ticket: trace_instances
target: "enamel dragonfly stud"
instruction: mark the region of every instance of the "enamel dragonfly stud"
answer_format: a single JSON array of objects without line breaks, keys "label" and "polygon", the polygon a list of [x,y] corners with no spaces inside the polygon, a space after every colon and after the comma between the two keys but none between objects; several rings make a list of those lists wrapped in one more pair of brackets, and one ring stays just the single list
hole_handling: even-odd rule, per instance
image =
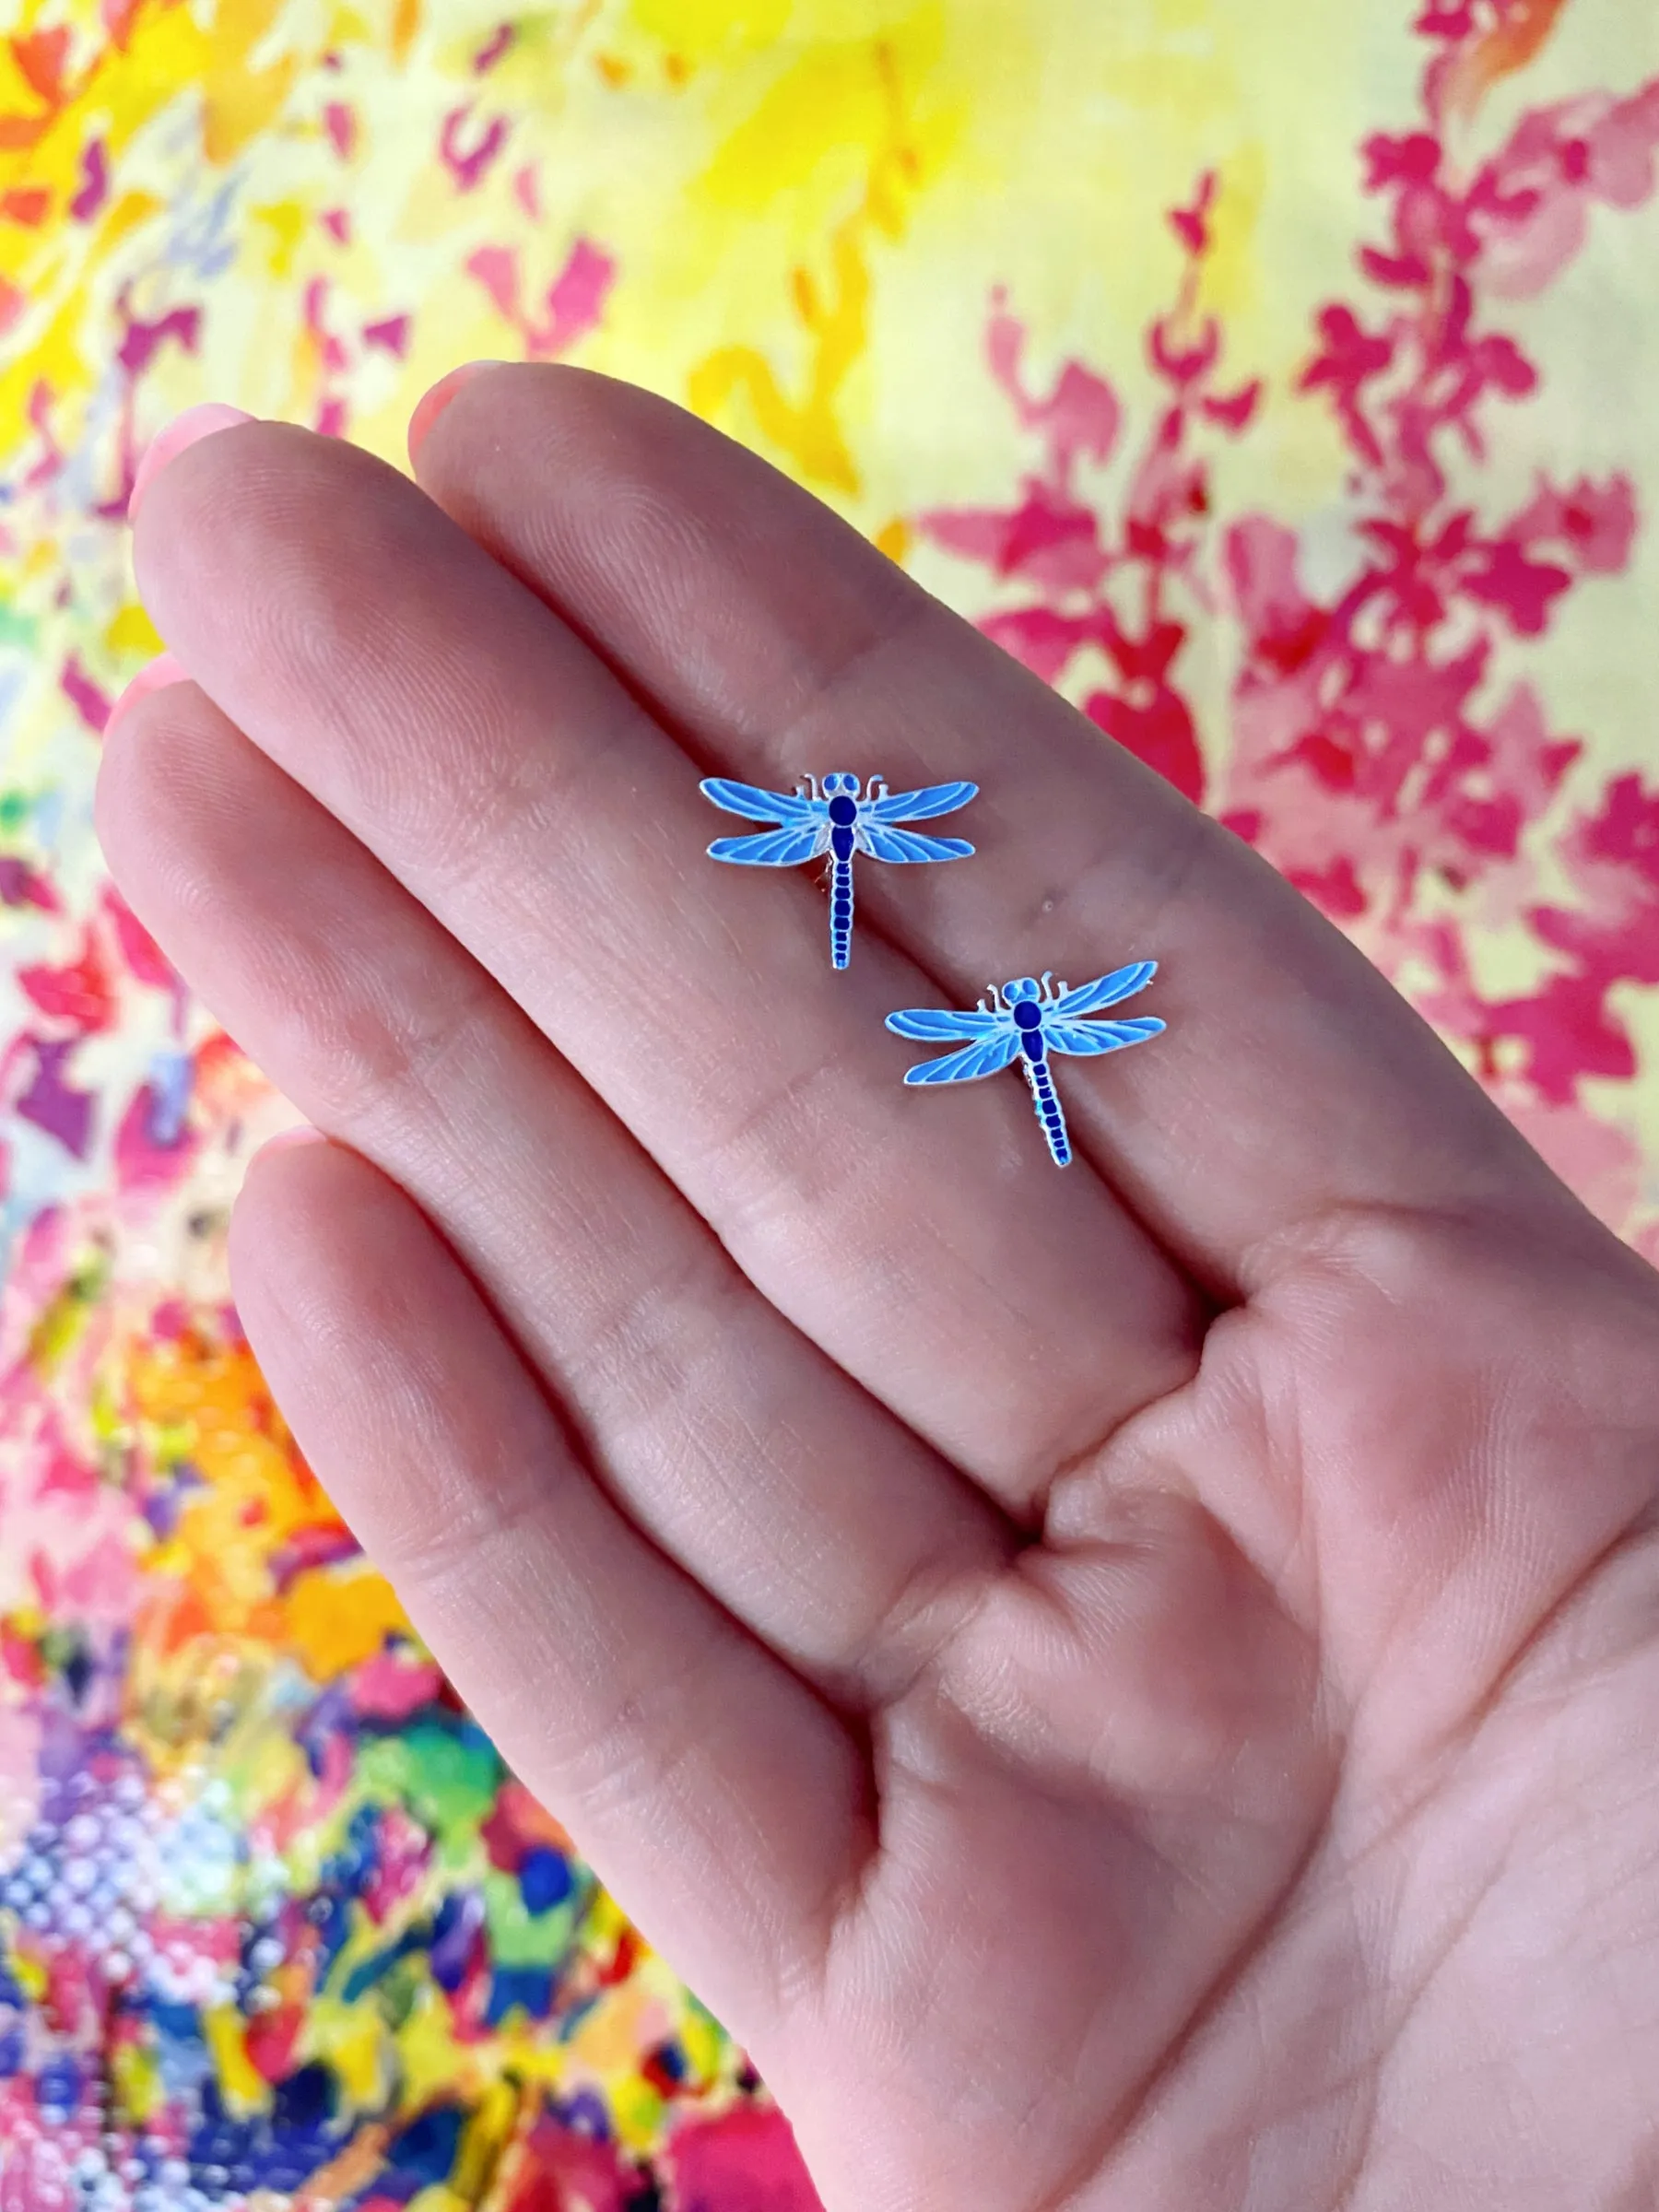
[{"label": "enamel dragonfly stud", "polygon": [[1130,1046],[1157,1035],[1167,1026],[1158,1018],[1142,1017],[1096,1023],[1082,1018],[1136,994],[1151,981],[1158,963],[1148,960],[1131,964],[1074,990],[1045,973],[1041,982],[1029,976],[990,988],[975,1011],[912,1010],[889,1014],[886,1027],[903,1037],[930,1041],[968,1041],[959,1051],[911,1067],[903,1079],[907,1085],[950,1084],[976,1079],[1000,1071],[1019,1057],[1053,1160],[1063,1168],[1073,1159],[1069,1137],[1049,1064],[1051,1054],[1096,1055]]},{"label": "enamel dragonfly stud", "polygon": [[892,863],[938,862],[971,856],[975,848],[961,839],[930,837],[896,826],[949,813],[973,800],[978,787],[970,782],[954,782],[891,795],[883,779],[872,777],[862,792],[858,775],[834,771],[821,780],[804,777],[792,795],[722,778],[703,780],[700,788],[714,805],[730,813],[773,826],[752,835],[718,839],[707,849],[713,859],[747,866],[791,866],[828,856],[830,862],[830,940],[832,967],[843,971],[849,963],[853,912],[853,853]]}]

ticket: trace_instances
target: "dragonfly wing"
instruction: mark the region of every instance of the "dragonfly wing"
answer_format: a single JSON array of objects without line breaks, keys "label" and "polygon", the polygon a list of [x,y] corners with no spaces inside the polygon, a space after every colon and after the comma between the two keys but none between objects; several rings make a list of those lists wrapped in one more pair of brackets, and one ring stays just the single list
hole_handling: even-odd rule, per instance
[{"label": "dragonfly wing", "polygon": [[1010,1025],[1007,1029],[935,1061],[921,1064],[908,1070],[903,1081],[912,1086],[946,1084],[977,1079],[1006,1067],[1020,1051],[1020,1033]]},{"label": "dragonfly wing", "polygon": [[1001,1028],[1004,1017],[991,1012],[916,1009],[896,1012],[887,1018],[886,1026],[896,1033],[912,1039],[933,1041],[967,1039],[984,1039]]},{"label": "dragonfly wing", "polygon": [[1138,992],[1150,982],[1157,970],[1156,961],[1143,960],[1124,967],[1064,994],[1056,1003],[1053,1010],[1061,1018],[1067,1019],[1103,1008]]},{"label": "dragonfly wing", "polygon": [[1087,1022],[1048,1019],[1043,1024],[1044,1036],[1051,1051],[1077,1056],[1099,1055],[1142,1041],[1161,1032],[1166,1025],[1159,1018],[1146,1017],[1106,1022]]},{"label": "dragonfly wing", "polygon": [[763,866],[783,866],[796,865],[818,856],[827,847],[827,828],[810,821],[798,827],[785,827],[751,835],[716,840],[708,849],[711,857],[739,865]]},{"label": "dragonfly wing", "polygon": [[860,810],[865,818],[884,824],[928,818],[955,810],[977,796],[978,785],[970,782],[954,782],[894,794],[868,803]]},{"label": "dragonfly wing", "polygon": [[784,824],[798,824],[828,818],[825,803],[798,795],[782,794],[723,778],[704,779],[700,787],[704,795],[722,809],[750,819]]},{"label": "dragonfly wing", "polygon": [[971,856],[975,849],[964,840],[935,838],[891,828],[861,818],[856,830],[857,841],[874,857],[887,862],[906,863],[941,861]]}]

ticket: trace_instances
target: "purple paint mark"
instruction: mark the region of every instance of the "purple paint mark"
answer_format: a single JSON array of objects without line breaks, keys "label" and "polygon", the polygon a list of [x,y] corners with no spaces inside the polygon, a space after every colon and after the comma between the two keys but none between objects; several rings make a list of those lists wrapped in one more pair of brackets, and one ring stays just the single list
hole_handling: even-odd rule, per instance
[{"label": "purple paint mark", "polygon": [[452,1992],[460,1986],[472,1950],[483,1926],[485,1915],[482,1899],[473,1890],[453,1892],[445,1913],[449,1924],[435,1933],[429,1954],[433,1978],[440,1987]]},{"label": "purple paint mark", "polygon": [[364,344],[381,347],[401,359],[406,353],[410,329],[410,317],[406,314],[399,315],[365,325],[362,334]]},{"label": "purple paint mark", "polygon": [[[31,491],[45,487],[60,473],[65,465],[63,450],[56,440],[52,426],[53,388],[45,378],[38,378],[31,385],[26,409],[29,421],[39,436],[44,450],[41,460],[26,472],[22,480],[24,489]],[[60,590],[58,605],[66,603],[67,584]]]},{"label": "purple paint mark", "polygon": [[468,151],[462,150],[460,132],[471,114],[470,106],[465,104],[446,113],[441,129],[440,154],[454,179],[458,192],[465,194],[474,189],[504,146],[510,128],[507,118],[498,116],[488,124],[482,138]]},{"label": "purple paint mark", "polygon": [[182,1135],[193,1089],[194,1065],[193,1054],[173,1048],[158,1053],[152,1062],[150,1079],[150,1110],[146,1133],[149,1142],[158,1148],[170,1148],[177,1145]]},{"label": "purple paint mark", "polygon": [[111,700],[86,674],[81,666],[77,653],[71,651],[60,678],[61,688],[88,726],[96,734],[101,734],[107,722],[112,703]]},{"label": "purple paint mark", "polygon": [[515,34],[513,24],[504,21],[498,28],[490,39],[474,56],[473,66],[475,73],[481,76],[488,72],[499,62],[512,44]]},{"label": "purple paint mark", "polygon": [[176,338],[187,353],[196,353],[200,328],[200,310],[194,306],[177,308],[151,324],[132,318],[117,355],[121,366],[135,378],[146,371],[159,347],[169,338]]},{"label": "purple paint mark", "polygon": [[65,1078],[65,1069],[77,1040],[50,1041],[30,1037],[27,1041],[34,1049],[37,1065],[34,1079],[17,1104],[17,1112],[59,1142],[73,1157],[84,1160],[88,1156],[94,1100],[91,1093],[73,1088]]},{"label": "purple paint mark", "polygon": [[92,140],[82,151],[82,181],[80,188],[69,204],[69,214],[78,221],[89,221],[103,206],[108,194],[109,173],[106,149],[102,140]]},{"label": "purple paint mark", "polygon": [[357,1557],[359,1548],[354,1537],[345,1528],[324,1524],[298,1529],[292,1537],[271,1553],[268,1566],[276,1592],[285,1595],[297,1575]]},{"label": "purple paint mark", "polygon": [[182,1117],[170,1130],[168,1126],[169,1101],[159,1097],[154,1085],[147,1083],[137,1086],[116,1128],[112,1149],[117,1186],[122,1192],[167,1190],[180,1183],[194,1161],[202,1140]]},{"label": "purple paint mark", "polygon": [[61,902],[49,881],[16,856],[0,855],[0,902],[9,906],[29,905],[46,912],[61,912]]}]

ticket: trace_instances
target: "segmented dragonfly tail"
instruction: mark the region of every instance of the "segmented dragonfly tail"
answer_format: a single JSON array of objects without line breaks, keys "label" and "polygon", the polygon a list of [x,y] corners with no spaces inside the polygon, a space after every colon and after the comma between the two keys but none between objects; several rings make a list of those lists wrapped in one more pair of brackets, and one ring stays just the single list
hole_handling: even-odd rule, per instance
[{"label": "segmented dragonfly tail", "polygon": [[1046,1061],[1026,1062],[1026,1069],[1033,1093],[1035,1108],[1054,1163],[1062,1168],[1071,1162],[1072,1152],[1064,1115]]},{"label": "segmented dragonfly tail", "polygon": [[837,857],[832,860],[830,891],[830,927],[832,967],[838,970],[848,969],[853,916],[853,859]]}]

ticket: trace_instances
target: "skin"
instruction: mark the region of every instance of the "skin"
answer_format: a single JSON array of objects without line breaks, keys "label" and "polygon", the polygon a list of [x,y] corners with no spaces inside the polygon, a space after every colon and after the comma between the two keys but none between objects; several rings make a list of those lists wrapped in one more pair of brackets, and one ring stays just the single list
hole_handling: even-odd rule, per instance
[{"label": "skin", "polygon": [[[237,1307],[298,1441],[465,1696],[645,1931],[748,2047],[790,2118],[828,2212],[1286,2212],[1637,2211],[1659,2195],[1659,1785],[1650,1750],[1659,1699],[1659,1277],[1584,1212],[1361,956],[1270,870],[786,480],[665,402],[566,368],[500,366],[468,380],[418,445],[418,486],[363,453],[281,424],[224,428],[171,459],[145,491],[135,549],[143,599],[189,678],[149,690],[112,732],[98,789],[99,830],[119,886],[218,1018],[331,1141],[268,1153],[251,1171],[231,1230]],[[833,760],[909,785],[972,777],[971,863],[865,873],[850,971],[832,974],[813,883],[707,865],[702,772],[782,785]],[[935,1095],[905,1090],[891,1008],[973,1004],[989,981],[1052,968],[1074,980],[1155,956],[1156,1041],[1058,1071],[1078,1159],[1056,1172],[1015,1076]]]}]

